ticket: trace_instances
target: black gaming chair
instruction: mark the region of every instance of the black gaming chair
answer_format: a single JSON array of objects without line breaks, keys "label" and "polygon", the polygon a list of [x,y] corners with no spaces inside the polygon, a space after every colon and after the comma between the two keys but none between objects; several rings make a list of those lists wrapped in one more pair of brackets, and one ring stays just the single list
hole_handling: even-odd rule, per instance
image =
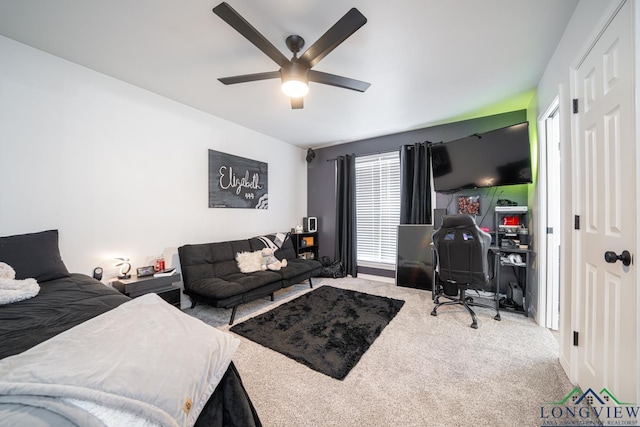
[{"label": "black gaming chair", "polygon": [[[470,306],[479,306],[496,310],[495,320],[501,320],[497,305],[484,304],[476,302],[470,297],[466,296],[466,289],[478,289],[486,285],[489,280],[489,273],[488,252],[492,237],[477,226],[473,217],[465,214],[443,216],[442,226],[433,233],[432,238],[437,258],[437,266],[438,278],[435,282],[435,306],[431,314],[437,317],[437,310],[440,306],[458,304],[462,305],[468,310],[472,317],[471,328],[478,329],[477,316]],[[440,297],[445,297],[451,301],[440,302]]]}]

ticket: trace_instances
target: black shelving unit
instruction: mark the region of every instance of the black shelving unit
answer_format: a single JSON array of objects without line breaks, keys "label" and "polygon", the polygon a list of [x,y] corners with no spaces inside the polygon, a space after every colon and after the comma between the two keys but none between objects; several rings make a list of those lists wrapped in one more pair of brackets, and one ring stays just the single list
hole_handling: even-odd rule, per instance
[{"label": "black shelving unit", "polygon": [[[528,221],[528,208],[524,206],[495,207],[495,229],[494,233],[495,239],[495,245],[492,249],[498,259],[496,265],[497,270],[495,274],[497,297],[501,300],[500,309],[527,314],[528,302],[526,298],[532,259],[532,253],[530,249],[530,239],[528,231],[525,235],[522,231],[527,229]],[[508,282],[506,286],[506,293],[501,293],[501,270],[506,267],[511,269],[515,278],[515,282]],[[508,292],[512,292],[512,296],[518,295],[515,307],[503,304],[509,302]],[[516,290],[511,290],[512,283]]]},{"label": "black shelving unit", "polygon": [[310,259],[318,259],[318,232],[302,232],[300,233],[292,233],[291,236],[296,252],[297,258]]}]

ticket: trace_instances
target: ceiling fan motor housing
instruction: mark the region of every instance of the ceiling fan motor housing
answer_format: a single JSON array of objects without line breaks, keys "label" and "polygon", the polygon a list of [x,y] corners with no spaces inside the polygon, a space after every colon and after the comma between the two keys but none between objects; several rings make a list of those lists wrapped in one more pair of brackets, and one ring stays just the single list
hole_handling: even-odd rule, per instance
[{"label": "ceiling fan motor housing", "polygon": [[306,66],[297,62],[293,62],[288,64],[283,65],[281,69],[281,75],[282,83],[285,83],[286,81],[293,80],[304,81],[302,82],[308,83],[308,74],[309,68]]}]

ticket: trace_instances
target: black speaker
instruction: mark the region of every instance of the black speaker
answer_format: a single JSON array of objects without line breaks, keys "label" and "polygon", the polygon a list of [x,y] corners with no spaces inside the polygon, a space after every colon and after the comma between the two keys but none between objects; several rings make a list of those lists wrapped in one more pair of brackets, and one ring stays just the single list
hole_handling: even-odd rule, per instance
[{"label": "black speaker", "polygon": [[100,267],[96,267],[93,272],[93,278],[97,280],[101,280],[102,278],[103,273],[103,269]]},{"label": "black speaker", "polygon": [[311,163],[314,158],[316,157],[316,153],[315,152],[312,148],[308,148],[306,157],[306,161],[309,163]]}]

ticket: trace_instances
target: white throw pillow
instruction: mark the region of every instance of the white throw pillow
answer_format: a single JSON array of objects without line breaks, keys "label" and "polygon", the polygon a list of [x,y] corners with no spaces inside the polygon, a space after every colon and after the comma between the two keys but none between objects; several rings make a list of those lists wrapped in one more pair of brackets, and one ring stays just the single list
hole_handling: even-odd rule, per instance
[{"label": "white throw pillow", "polygon": [[236,260],[239,268],[241,272],[246,273],[261,271],[262,261],[262,255],[261,251],[256,251],[254,252],[240,252],[236,254]]}]

